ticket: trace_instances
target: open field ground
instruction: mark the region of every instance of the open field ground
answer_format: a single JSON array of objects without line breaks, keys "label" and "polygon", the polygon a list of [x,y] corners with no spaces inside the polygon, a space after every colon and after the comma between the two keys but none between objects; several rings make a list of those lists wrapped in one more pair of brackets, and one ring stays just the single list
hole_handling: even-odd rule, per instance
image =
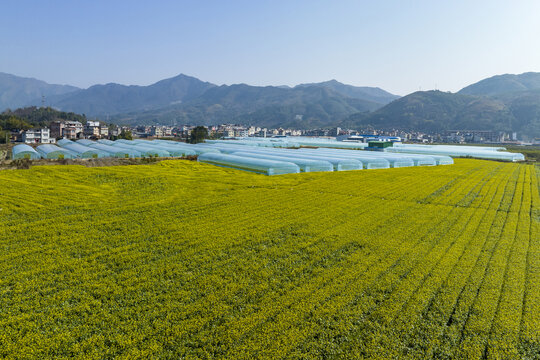
[{"label": "open field ground", "polygon": [[[23,169],[28,169],[34,166],[47,166],[70,165],[80,165],[88,167],[118,166],[125,165],[133,165],[154,163],[159,161],[168,160],[165,158],[150,158],[112,158],[90,159],[43,159],[35,160],[21,159],[0,161],[0,170]],[[189,156],[182,159],[196,160],[194,156]]]},{"label": "open field ground", "polygon": [[521,153],[525,156],[528,161],[535,161],[540,163],[540,146],[536,145],[534,146],[506,146],[507,150],[511,152],[514,152]]},{"label": "open field ground", "polygon": [[2,161],[9,158],[11,154],[11,150],[12,146],[11,144],[0,144],[0,161]]},{"label": "open field ground", "polygon": [[103,358],[232,359],[283,358],[296,359],[361,358],[370,359],[539,358],[540,351],[540,199],[538,191],[539,168],[532,165],[460,159],[453,166],[300,174],[269,177],[186,161],[165,161],[147,165],[100,167],[66,166],[35,166],[28,170],[0,170],[0,358]]}]

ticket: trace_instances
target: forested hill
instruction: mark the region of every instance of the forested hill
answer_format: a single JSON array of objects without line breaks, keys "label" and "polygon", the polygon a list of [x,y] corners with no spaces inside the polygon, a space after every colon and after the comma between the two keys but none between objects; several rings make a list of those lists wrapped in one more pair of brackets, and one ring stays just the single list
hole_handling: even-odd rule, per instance
[{"label": "forested hill", "polygon": [[[302,129],[333,127],[362,128],[369,126],[380,129],[398,129],[434,132],[451,129],[516,131],[525,138],[540,137],[540,73],[526,73],[518,75],[505,74],[488,78],[466,87],[457,93],[434,91],[416,92],[401,98],[376,87],[361,87],[344,84],[334,80],[324,82],[298,85],[294,87],[283,86],[217,85],[182,74],[147,86],[129,86],[117,84],[96,85],[86,89],[50,85],[37,80],[20,78],[0,73],[0,98],[9,99],[29,82],[33,84],[37,82],[49,90],[50,95],[46,97],[47,105],[67,113],[78,113],[122,124],[201,124],[208,125],[233,122],[268,127],[286,127]],[[39,105],[42,100],[34,90],[25,97],[36,96],[30,105]]]},{"label": "forested hill", "polygon": [[69,93],[79,90],[77,87],[66,85],[61,85],[49,84],[43,81],[31,78],[26,78],[0,72],[0,111],[10,108],[13,109],[28,105],[40,105],[44,96],[46,100],[51,96],[63,95]]},{"label": "forested hill", "polygon": [[493,96],[507,93],[511,93],[534,90],[540,90],[540,73],[529,72],[517,75],[507,74],[494,76],[480,81],[466,87],[459,91],[460,94],[470,95]]},{"label": "forested hill", "polygon": [[[242,84],[218,86],[186,75],[181,74],[148,86],[128,86],[114,83],[92,86],[87,89],[70,88],[69,92],[61,94],[49,94],[45,100],[47,105],[60,110],[107,118],[124,124],[169,124],[173,123],[196,124],[212,124],[222,122],[245,122],[267,126],[293,126],[301,128],[332,126],[338,121],[356,112],[374,111],[398,97],[379,88],[373,87],[360,87],[343,84],[333,80],[326,82],[300,85],[293,88],[286,86],[253,86]],[[41,105],[42,99],[41,95],[33,93],[34,100],[25,100],[28,105]],[[5,87],[16,86],[6,82]],[[15,108],[12,103],[3,106]]]},{"label": "forested hill", "polygon": [[135,124],[140,123],[185,123],[210,125],[226,122],[235,122],[270,127],[292,127],[304,129],[334,125],[341,119],[345,118],[354,113],[375,110],[383,106],[382,104],[366,100],[345,96],[326,87],[310,86],[291,88],[269,86],[265,87],[251,86],[242,84],[228,86],[224,85],[210,89],[200,96],[188,102],[168,107],[162,109],[116,116],[112,119],[121,123]]},{"label": "forested hill", "polygon": [[345,96],[353,98],[365,100],[382,104],[387,104],[400,97],[377,87],[361,87],[344,84],[334,80],[324,82],[319,83],[301,84],[296,86],[296,88],[301,87],[322,87],[330,89]]},{"label": "forested hill", "polygon": [[435,132],[453,129],[516,131],[527,137],[540,137],[540,92],[530,92],[526,95],[518,94],[494,97],[475,96],[434,91],[421,91],[405,96],[372,113],[359,113],[351,116],[341,124],[354,128],[373,127],[379,129],[396,129]]},{"label": "forested hill", "polygon": [[102,85],[94,85],[87,89],[74,92],[66,95],[51,97],[48,102],[54,107],[67,111],[72,111],[93,116],[104,116],[127,112],[144,111],[161,108],[183,103],[196,98],[215,85],[186,75],[181,74],[175,77],[163,80],[148,86],[129,86],[113,83]]},{"label": "forested hill", "polygon": [[84,124],[87,120],[85,115],[76,114],[72,112],[64,112],[53,109],[49,107],[44,107],[40,108],[36,107],[26,107],[11,111],[12,110],[6,111],[0,114],[0,130],[25,130],[37,127],[48,127],[52,121],[63,120],[78,121]]}]

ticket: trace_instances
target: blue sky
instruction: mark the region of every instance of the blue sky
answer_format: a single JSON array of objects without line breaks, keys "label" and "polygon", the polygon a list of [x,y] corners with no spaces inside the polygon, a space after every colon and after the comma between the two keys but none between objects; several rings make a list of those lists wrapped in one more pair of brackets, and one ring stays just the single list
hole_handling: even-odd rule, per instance
[{"label": "blue sky", "polygon": [[462,0],[447,1],[407,0],[353,1],[344,0],[324,1],[318,0],[184,1],[88,0],[54,1],[2,0],[0,15],[0,71],[44,80],[51,83],[71,84],[82,87],[109,82],[144,85],[182,73],[218,84],[245,83],[255,85],[289,85],[333,79],[359,86],[377,86],[401,96],[417,90],[437,89],[454,92],[471,83],[496,74],[540,71],[540,1]]}]

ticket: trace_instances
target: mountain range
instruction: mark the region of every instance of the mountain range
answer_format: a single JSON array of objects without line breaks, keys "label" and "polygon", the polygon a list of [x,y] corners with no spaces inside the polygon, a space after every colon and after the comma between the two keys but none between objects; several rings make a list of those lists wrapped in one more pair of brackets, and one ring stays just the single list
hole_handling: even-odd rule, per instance
[{"label": "mountain range", "polygon": [[540,136],[540,74],[531,72],[518,75],[505,74],[488,78],[466,87],[456,93],[436,91],[421,91],[410,94],[394,101],[382,108],[370,113],[353,114],[346,120],[341,125],[355,128],[362,128],[418,130],[429,132],[438,132],[446,130],[486,130],[516,132],[523,138],[530,139]]},{"label": "mountain range", "polygon": [[41,95],[45,96],[45,104],[64,111],[70,111],[125,124],[176,124],[208,124],[246,121],[250,123],[259,123],[275,126],[282,124],[290,124],[301,128],[325,126],[337,119],[341,119],[358,112],[369,112],[379,108],[399,97],[381,89],[372,87],[358,87],[342,84],[334,80],[321,83],[299,85],[293,88],[286,86],[252,86],[244,84],[226,85],[218,86],[180,73],[177,77],[163,80],[148,86],[129,86],[111,83],[103,85],[95,85],[85,89],[71,87],[62,93],[57,90],[61,85],[49,85],[51,89],[43,87],[45,83],[34,79],[20,78],[19,84],[25,84],[26,89],[35,83],[34,91],[20,91],[14,81],[5,85],[6,89],[11,88],[10,93],[19,94],[18,98],[11,96],[0,104],[0,110],[25,105],[40,105],[43,99]]},{"label": "mountain range", "polygon": [[18,77],[0,72],[0,110],[32,105],[41,105],[44,97],[45,104],[64,111],[70,111],[122,124],[198,124],[239,123],[270,127],[287,127],[304,129],[322,127],[333,127],[417,130],[430,132],[455,129],[516,131],[525,136],[540,137],[540,73],[526,73],[518,75],[497,75],[468,86],[456,93],[433,91],[418,91],[401,98],[377,87],[360,87],[344,84],[334,80],[318,83],[301,84],[294,87],[284,86],[217,85],[182,74],[147,86],[129,86],[113,83],[93,86],[83,89],[67,85],[51,85],[39,80]]},{"label": "mountain range", "polygon": [[20,77],[6,73],[0,72],[0,112],[8,108],[14,109],[20,107],[30,105],[40,105],[42,101],[42,96],[47,98],[50,96],[63,95],[80,90],[79,88],[67,85],[52,85],[38,79]]},{"label": "mountain range", "polygon": [[92,116],[98,116],[111,115],[133,111],[142,111],[161,108],[177,103],[181,103],[197,97],[204,93],[208,89],[216,85],[203,81],[182,74],[173,78],[163,80],[148,86],[139,86],[133,85],[129,86],[112,83],[92,86],[87,89],[82,89],[66,94],[49,97],[47,101],[52,107],[86,114]]},{"label": "mountain range", "polygon": [[536,90],[540,89],[540,73],[529,72],[517,75],[507,74],[494,76],[480,81],[464,88],[459,91],[460,94],[471,95],[493,96],[507,93],[528,91],[529,90]]}]

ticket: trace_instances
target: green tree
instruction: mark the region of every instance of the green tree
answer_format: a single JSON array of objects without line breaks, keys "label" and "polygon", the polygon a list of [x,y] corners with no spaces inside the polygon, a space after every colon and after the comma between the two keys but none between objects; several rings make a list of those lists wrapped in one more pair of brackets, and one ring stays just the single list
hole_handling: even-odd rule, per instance
[{"label": "green tree", "polygon": [[9,136],[10,132],[8,131],[4,131],[0,126],[0,144],[7,143],[9,142]]},{"label": "green tree", "polygon": [[61,112],[49,107],[39,107],[31,106],[33,107],[20,108],[13,111],[9,109],[0,114],[0,124],[3,128],[12,130],[16,129],[21,130],[26,130],[33,127],[49,127],[51,122],[56,121],[68,120],[73,121],[79,121],[84,124],[86,123],[86,116],[73,113],[74,112]]},{"label": "green tree", "polygon": [[202,142],[203,142],[205,141],[203,140],[208,138],[208,130],[206,127],[202,126],[196,126],[191,132],[191,134],[190,143],[194,144]]},{"label": "green tree", "polygon": [[132,140],[133,138],[131,131],[127,130],[122,130],[122,132],[118,135],[118,139],[121,139]]},{"label": "green tree", "polygon": [[0,114],[0,128],[6,130],[26,130],[30,129],[33,125],[18,117],[13,115],[10,115]]}]

